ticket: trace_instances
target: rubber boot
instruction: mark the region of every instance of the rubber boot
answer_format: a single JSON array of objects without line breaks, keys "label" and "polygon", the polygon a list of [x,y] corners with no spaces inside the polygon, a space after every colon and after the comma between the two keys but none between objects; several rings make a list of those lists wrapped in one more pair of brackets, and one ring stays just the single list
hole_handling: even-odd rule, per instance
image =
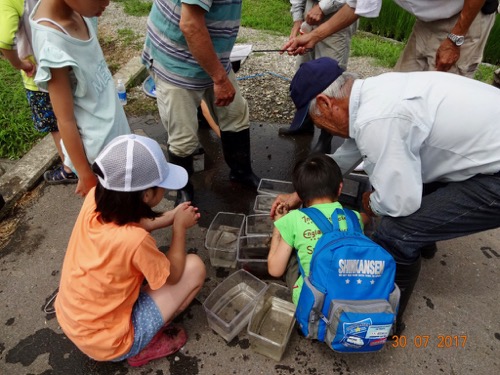
[{"label": "rubber boot", "polygon": [[327,154],[331,154],[331,142],[333,137],[332,133],[331,135],[327,130],[322,129],[318,138],[317,142],[313,148],[312,146],[311,153],[315,152],[319,152]]},{"label": "rubber boot", "polygon": [[431,244],[421,247],[420,250],[421,257],[425,259],[430,259],[434,258],[434,257],[437,252],[437,248],[436,243],[431,243]]},{"label": "rubber boot", "polygon": [[257,189],[260,182],[260,178],[254,174],[251,167],[250,148],[250,133],[249,129],[245,129],[245,130],[238,132],[221,131],[221,136],[222,148],[225,160],[230,169],[229,180],[241,183],[249,187]]},{"label": "rubber boot", "polygon": [[402,319],[405,310],[409,301],[420,272],[421,266],[421,259],[420,257],[415,262],[408,264],[396,263],[396,270],[395,281],[401,292],[401,294],[398,312],[396,320],[396,325],[392,335],[400,336],[404,329],[405,325]]},{"label": "rubber boot", "polygon": [[178,165],[184,168],[187,172],[189,177],[186,186],[179,190],[177,190],[177,196],[175,202],[175,207],[184,202],[189,201],[193,202],[194,198],[194,189],[192,184],[190,178],[194,171],[193,166],[193,154],[186,157],[180,157],[168,151],[168,157],[170,163]]}]

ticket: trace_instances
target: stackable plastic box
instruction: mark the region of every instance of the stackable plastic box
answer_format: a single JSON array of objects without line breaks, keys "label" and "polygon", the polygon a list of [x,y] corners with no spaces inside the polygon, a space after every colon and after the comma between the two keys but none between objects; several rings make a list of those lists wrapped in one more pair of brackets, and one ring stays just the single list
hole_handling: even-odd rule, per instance
[{"label": "stackable plastic box", "polygon": [[255,235],[258,236],[265,235],[272,236],[274,225],[273,219],[271,218],[269,214],[256,214],[254,215],[247,215],[245,225],[245,236],[251,236]]},{"label": "stackable plastic box", "polygon": [[258,193],[261,194],[276,196],[280,194],[284,194],[293,193],[294,189],[292,183],[288,181],[277,180],[269,179],[261,179],[261,180],[257,189]]},{"label": "stackable plastic box", "polygon": [[241,214],[224,212],[219,212],[215,217],[210,225],[205,238],[205,246],[209,252],[210,261],[213,267],[218,267],[235,268],[237,260],[238,241],[242,231],[245,220],[245,215]]},{"label": "stackable plastic box", "polygon": [[206,313],[209,326],[229,343],[246,325],[247,325],[256,302],[265,291],[267,284],[245,270],[238,270],[221,282],[212,292],[207,298],[203,304],[204,309]]},{"label": "stackable plastic box", "polygon": [[251,344],[252,350],[275,360],[280,361],[285,351],[295,323],[295,306],[291,301],[291,296],[287,287],[272,282],[265,291],[259,298],[252,313],[247,329]]},{"label": "stackable plastic box", "polygon": [[366,174],[353,172],[343,179],[343,187],[342,192],[339,198],[339,202],[344,206],[351,209],[358,211],[362,211],[362,197],[363,193],[367,191],[371,191],[371,185],[368,177]]},{"label": "stackable plastic box", "polygon": [[263,278],[269,278],[267,257],[269,252],[271,237],[264,235],[258,236],[241,236],[239,240],[237,259],[238,268],[245,270],[256,276]]},{"label": "stackable plastic box", "polygon": [[271,210],[271,208],[276,196],[267,194],[260,194],[256,196],[254,204],[253,211],[257,214],[269,214]]}]

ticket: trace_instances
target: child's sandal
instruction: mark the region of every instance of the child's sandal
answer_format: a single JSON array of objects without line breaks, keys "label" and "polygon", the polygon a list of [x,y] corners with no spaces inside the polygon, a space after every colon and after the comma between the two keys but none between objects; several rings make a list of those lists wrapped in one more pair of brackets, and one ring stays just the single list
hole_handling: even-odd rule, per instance
[{"label": "child's sandal", "polygon": [[166,327],[164,327],[159,331],[142,351],[136,355],[127,359],[128,365],[135,367],[144,365],[148,363],[152,360],[165,357],[174,353],[181,349],[187,341],[187,334],[180,324],[171,324]]},{"label": "child's sandal", "polygon": [[70,184],[78,182],[78,178],[76,174],[72,172],[66,172],[63,165],[60,166],[53,170],[49,170],[45,172],[43,176],[45,181],[49,184]]}]

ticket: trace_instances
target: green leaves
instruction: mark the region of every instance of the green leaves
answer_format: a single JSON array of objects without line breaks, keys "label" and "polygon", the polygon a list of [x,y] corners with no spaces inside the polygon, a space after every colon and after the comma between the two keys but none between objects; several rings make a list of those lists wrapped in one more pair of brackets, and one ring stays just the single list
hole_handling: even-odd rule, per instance
[{"label": "green leaves", "polygon": [[11,67],[7,60],[0,58],[0,90],[0,158],[18,159],[31,149],[35,142],[46,134],[40,133],[34,128],[29,105],[27,101],[24,87],[22,83],[22,78],[20,72]]}]

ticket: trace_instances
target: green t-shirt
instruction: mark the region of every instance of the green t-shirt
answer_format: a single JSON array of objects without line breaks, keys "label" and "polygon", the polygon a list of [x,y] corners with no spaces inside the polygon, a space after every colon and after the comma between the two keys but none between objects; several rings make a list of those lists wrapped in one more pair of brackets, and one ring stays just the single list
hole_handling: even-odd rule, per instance
[{"label": "green t-shirt", "polygon": [[[306,275],[309,275],[311,258],[315,247],[322,234],[318,227],[312,221],[307,215],[298,210],[292,210],[286,215],[278,220],[274,224],[280,233],[283,240],[292,247],[296,249],[299,261]],[[326,203],[310,206],[319,209],[331,222],[331,216],[335,209],[339,208],[342,209],[342,205],[337,201],[332,203]],[[293,288],[292,297],[293,303],[297,305],[303,282],[302,276],[299,276]],[[339,226],[341,230],[346,230],[346,222],[344,217],[339,222]],[[360,221],[361,229],[363,225],[359,212],[354,211]]]}]

